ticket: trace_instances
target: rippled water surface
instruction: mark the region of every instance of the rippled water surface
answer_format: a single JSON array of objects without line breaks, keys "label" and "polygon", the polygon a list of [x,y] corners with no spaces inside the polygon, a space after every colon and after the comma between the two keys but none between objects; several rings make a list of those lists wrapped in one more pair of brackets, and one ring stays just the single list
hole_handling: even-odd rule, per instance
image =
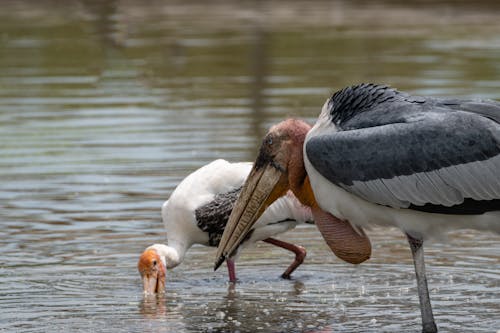
[{"label": "rippled water surface", "polygon": [[[160,206],[183,177],[212,159],[253,160],[262,135],[271,124],[291,115],[314,122],[325,99],[335,90],[352,83],[371,81],[385,83],[416,94],[449,95],[500,99],[500,11],[496,2],[484,2],[403,6],[391,2],[350,4],[346,2],[295,2],[287,4],[261,2],[193,4],[119,1],[31,1],[5,1],[0,14],[0,330],[8,332],[181,332],[186,331],[297,332],[419,332],[420,318],[412,260],[405,238],[397,230],[376,228],[368,232],[374,247],[372,259],[358,267],[346,264],[331,255],[314,226],[304,226],[281,237],[308,248],[308,258],[289,281],[278,277],[293,257],[264,243],[247,250],[238,261],[239,285],[229,286],[225,270],[212,271],[215,250],[196,246],[188,253],[185,263],[168,273],[166,296],[144,298],[135,264],[142,249],[165,238],[160,218]],[[426,250],[431,297],[439,329],[446,332],[494,332],[500,328],[500,239],[498,235],[460,230],[427,245]]]}]

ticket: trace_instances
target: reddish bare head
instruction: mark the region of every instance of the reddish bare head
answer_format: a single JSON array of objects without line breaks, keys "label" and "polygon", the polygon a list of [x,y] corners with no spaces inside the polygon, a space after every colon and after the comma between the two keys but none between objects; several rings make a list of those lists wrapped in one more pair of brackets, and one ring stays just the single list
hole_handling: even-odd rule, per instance
[{"label": "reddish bare head", "polygon": [[216,264],[217,267],[227,258],[233,254],[235,250],[242,241],[250,229],[267,207],[291,189],[300,202],[308,206],[312,205],[310,185],[305,192],[304,187],[307,177],[303,160],[303,143],[311,126],[303,121],[295,119],[288,119],[272,127],[262,141],[258,156],[234,207],[219,245]]},{"label": "reddish bare head", "polygon": [[371,245],[363,230],[355,231],[348,221],[340,220],[319,207],[312,190],[304,163],[303,148],[307,134],[311,126],[300,120],[288,119],[272,127],[263,140],[255,163],[234,206],[220,242],[215,263],[215,268],[219,267],[225,259],[231,256],[241,243],[257,220],[268,206],[291,190],[299,201],[304,205],[310,207],[317,225],[325,240],[335,254],[345,261],[352,263],[359,263],[369,259],[371,252]]}]

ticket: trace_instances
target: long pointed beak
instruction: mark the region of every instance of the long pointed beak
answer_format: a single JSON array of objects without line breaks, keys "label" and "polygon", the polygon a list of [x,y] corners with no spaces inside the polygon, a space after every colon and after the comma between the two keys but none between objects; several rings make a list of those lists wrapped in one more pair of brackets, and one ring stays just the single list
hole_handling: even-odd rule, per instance
[{"label": "long pointed beak", "polygon": [[142,278],[143,286],[143,290],[144,294],[153,294],[156,292],[158,283],[157,274],[148,275],[144,274]]},{"label": "long pointed beak", "polygon": [[258,168],[254,167],[250,173],[236,202],[232,211],[218,247],[214,269],[216,270],[226,259],[234,253],[252,227],[265,210],[267,206],[287,192],[285,186],[279,186],[284,174],[277,167],[272,164],[267,164]]},{"label": "long pointed beak", "polygon": [[142,277],[143,286],[143,290],[144,294],[148,294],[161,293],[165,292],[165,275],[157,272],[156,273],[150,274],[144,274]]}]

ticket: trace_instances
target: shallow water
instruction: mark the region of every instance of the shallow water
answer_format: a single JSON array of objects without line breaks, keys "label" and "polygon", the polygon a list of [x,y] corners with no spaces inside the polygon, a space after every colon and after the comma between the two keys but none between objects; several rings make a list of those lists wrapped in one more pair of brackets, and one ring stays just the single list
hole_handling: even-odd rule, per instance
[{"label": "shallow water", "polygon": [[[314,226],[304,226],[281,237],[306,247],[309,255],[290,281],[278,278],[293,257],[264,243],[245,251],[236,265],[240,283],[235,287],[227,284],[226,270],[212,271],[215,249],[193,247],[183,264],[169,273],[166,296],[144,298],[135,264],[144,247],[164,239],[159,209],[181,178],[212,159],[253,160],[261,136],[271,124],[291,115],[313,122],[329,93],[349,84],[369,81],[384,82],[416,94],[451,95],[500,99],[500,24],[496,2],[465,4],[402,7],[389,2],[353,5],[343,2],[296,2],[285,5],[258,2],[237,6],[226,2],[177,4],[121,2],[12,2],[3,3],[0,19],[0,330],[8,332],[89,331],[109,332],[254,331],[271,332],[416,332],[421,326],[411,255],[405,239],[397,230],[376,228],[368,232],[374,247],[372,259],[359,266],[347,265],[331,255]],[[500,328],[500,236],[466,230],[449,234],[447,240],[436,240],[426,247],[428,277],[437,325],[444,332],[494,332]]]}]

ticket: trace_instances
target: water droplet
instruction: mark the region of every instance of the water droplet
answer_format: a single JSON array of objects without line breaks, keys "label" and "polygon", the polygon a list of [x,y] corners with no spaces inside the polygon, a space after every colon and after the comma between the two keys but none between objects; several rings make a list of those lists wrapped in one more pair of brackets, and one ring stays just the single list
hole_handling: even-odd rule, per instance
[{"label": "water droplet", "polygon": [[219,310],[216,314],[216,318],[220,320],[223,320],[225,318],[226,314],[224,312],[220,311]]}]

